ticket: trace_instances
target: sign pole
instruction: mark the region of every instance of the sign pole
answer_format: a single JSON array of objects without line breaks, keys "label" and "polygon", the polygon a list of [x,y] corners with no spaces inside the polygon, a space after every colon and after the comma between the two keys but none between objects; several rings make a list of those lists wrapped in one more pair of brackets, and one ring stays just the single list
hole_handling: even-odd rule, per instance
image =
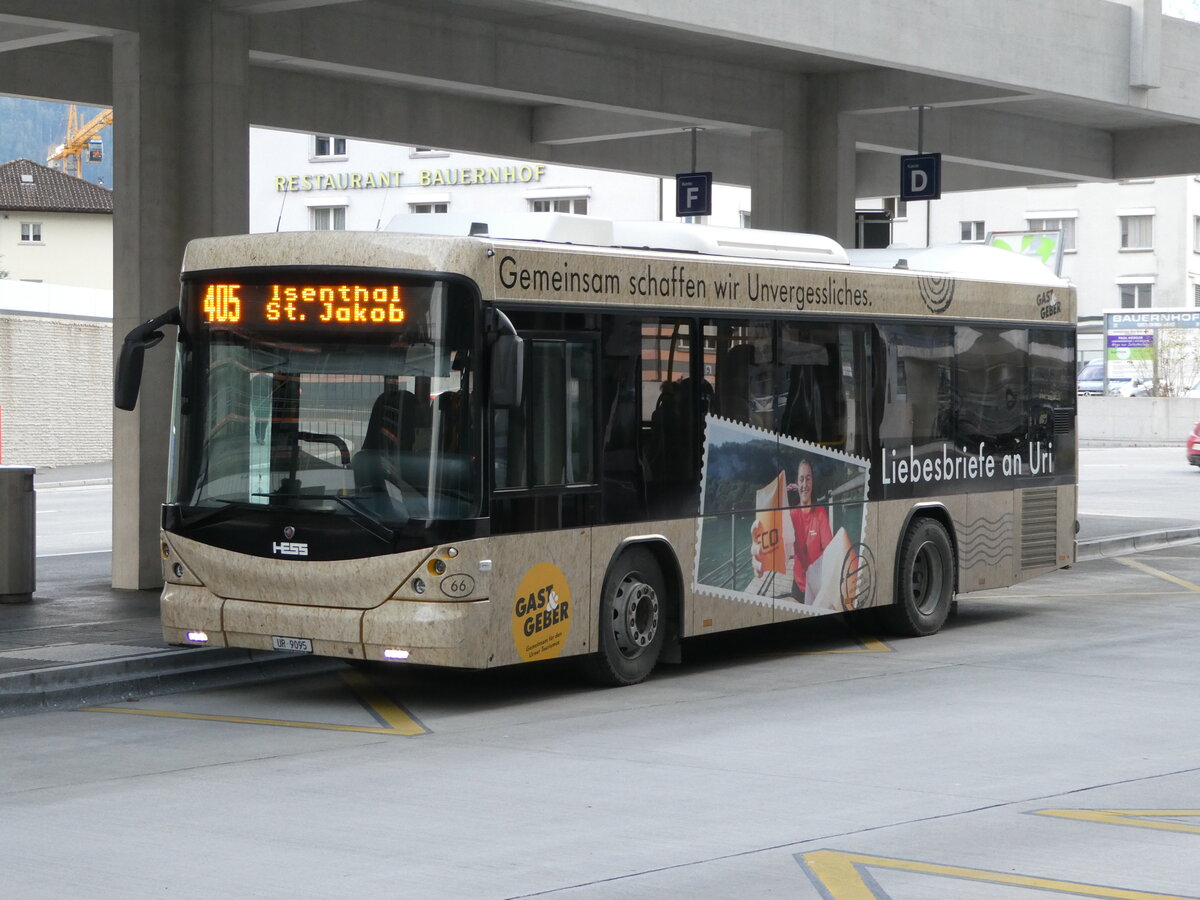
[{"label": "sign pole", "polygon": [[[932,107],[924,105],[918,105],[916,108],[918,115],[917,152],[921,156],[924,152],[924,116],[925,110]],[[926,200],[926,248],[929,248],[931,244],[931,230],[932,200]]]}]

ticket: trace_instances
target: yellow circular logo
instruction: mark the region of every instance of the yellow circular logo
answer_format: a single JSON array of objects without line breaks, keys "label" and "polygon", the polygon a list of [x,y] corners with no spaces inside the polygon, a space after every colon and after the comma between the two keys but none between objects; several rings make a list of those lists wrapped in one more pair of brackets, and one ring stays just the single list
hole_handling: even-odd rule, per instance
[{"label": "yellow circular logo", "polygon": [[515,646],[524,661],[553,658],[561,653],[569,632],[571,611],[570,592],[566,577],[560,568],[551,563],[543,562],[535,565],[526,572],[516,592],[512,623]]}]

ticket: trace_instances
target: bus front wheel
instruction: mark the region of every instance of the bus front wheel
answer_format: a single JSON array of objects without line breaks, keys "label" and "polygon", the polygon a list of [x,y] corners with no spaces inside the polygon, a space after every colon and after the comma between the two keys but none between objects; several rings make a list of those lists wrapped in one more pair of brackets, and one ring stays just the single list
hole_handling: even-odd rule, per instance
[{"label": "bus front wheel", "polygon": [[932,635],[942,628],[952,608],[955,566],[952,546],[944,525],[931,518],[918,518],[911,523],[902,542],[897,570],[896,598],[894,604],[880,609],[885,625],[896,634],[915,637]]},{"label": "bus front wheel", "polygon": [[653,554],[645,548],[634,548],[622,553],[605,580],[600,603],[598,651],[586,660],[586,673],[597,683],[613,686],[631,685],[643,681],[656,665],[663,645],[667,624],[667,598],[662,574]]}]

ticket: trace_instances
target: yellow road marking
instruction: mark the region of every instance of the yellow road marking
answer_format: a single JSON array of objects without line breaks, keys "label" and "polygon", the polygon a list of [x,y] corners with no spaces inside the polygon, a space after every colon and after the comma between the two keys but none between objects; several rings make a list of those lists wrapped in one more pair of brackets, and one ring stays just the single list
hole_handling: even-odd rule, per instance
[{"label": "yellow road marking", "polygon": [[1119,563],[1142,571],[1146,573],[1186,589],[1192,592],[1200,593],[1200,586],[1176,577],[1148,565],[1138,560],[1126,557],[1122,557],[1114,560]]},{"label": "yellow road marking", "polygon": [[874,652],[892,652],[892,648],[881,640],[873,637],[862,635],[854,635],[854,639],[859,643],[858,647],[851,648],[813,651],[802,651],[802,653],[810,655]]},{"label": "yellow road marking", "polygon": [[1190,817],[1200,818],[1200,810],[1096,810],[1074,809],[1047,809],[1036,811],[1036,814],[1084,821],[1150,829],[1200,834],[1200,824],[1192,825],[1174,822],[1155,821],[1154,819]]},{"label": "yellow road marking", "polygon": [[1077,896],[1115,900],[1198,900],[1198,898],[1147,892],[1079,883],[1019,874],[976,869],[830,850],[820,850],[796,855],[817,883],[832,900],[882,900],[887,894],[877,894],[869,885],[863,873],[864,868],[887,869],[999,885],[1029,888]]},{"label": "yellow road marking", "polygon": [[179,719],[203,720],[239,724],[263,725],[372,734],[414,736],[427,733],[427,729],[386,696],[368,679],[356,672],[341,673],[341,678],[373,717],[385,724],[379,727],[348,725],[251,717],[188,713],[121,707],[87,707],[84,711],[115,713]]}]

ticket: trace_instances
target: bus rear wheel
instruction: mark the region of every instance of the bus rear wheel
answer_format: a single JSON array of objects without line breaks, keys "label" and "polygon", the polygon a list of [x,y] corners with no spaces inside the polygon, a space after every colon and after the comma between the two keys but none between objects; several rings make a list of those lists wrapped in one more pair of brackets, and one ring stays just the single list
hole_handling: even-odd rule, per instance
[{"label": "bus rear wheel", "polygon": [[662,574],[653,554],[644,548],[634,548],[623,553],[611,569],[604,583],[599,612],[599,651],[586,660],[586,672],[592,680],[603,685],[620,686],[635,684],[645,679],[655,667],[662,649],[667,625],[667,598]]},{"label": "bus rear wheel", "polygon": [[901,545],[898,567],[895,603],[879,610],[884,624],[897,635],[917,637],[934,634],[943,626],[952,608],[955,568],[952,546],[944,525],[931,518],[918,518],[911,523]]}]

